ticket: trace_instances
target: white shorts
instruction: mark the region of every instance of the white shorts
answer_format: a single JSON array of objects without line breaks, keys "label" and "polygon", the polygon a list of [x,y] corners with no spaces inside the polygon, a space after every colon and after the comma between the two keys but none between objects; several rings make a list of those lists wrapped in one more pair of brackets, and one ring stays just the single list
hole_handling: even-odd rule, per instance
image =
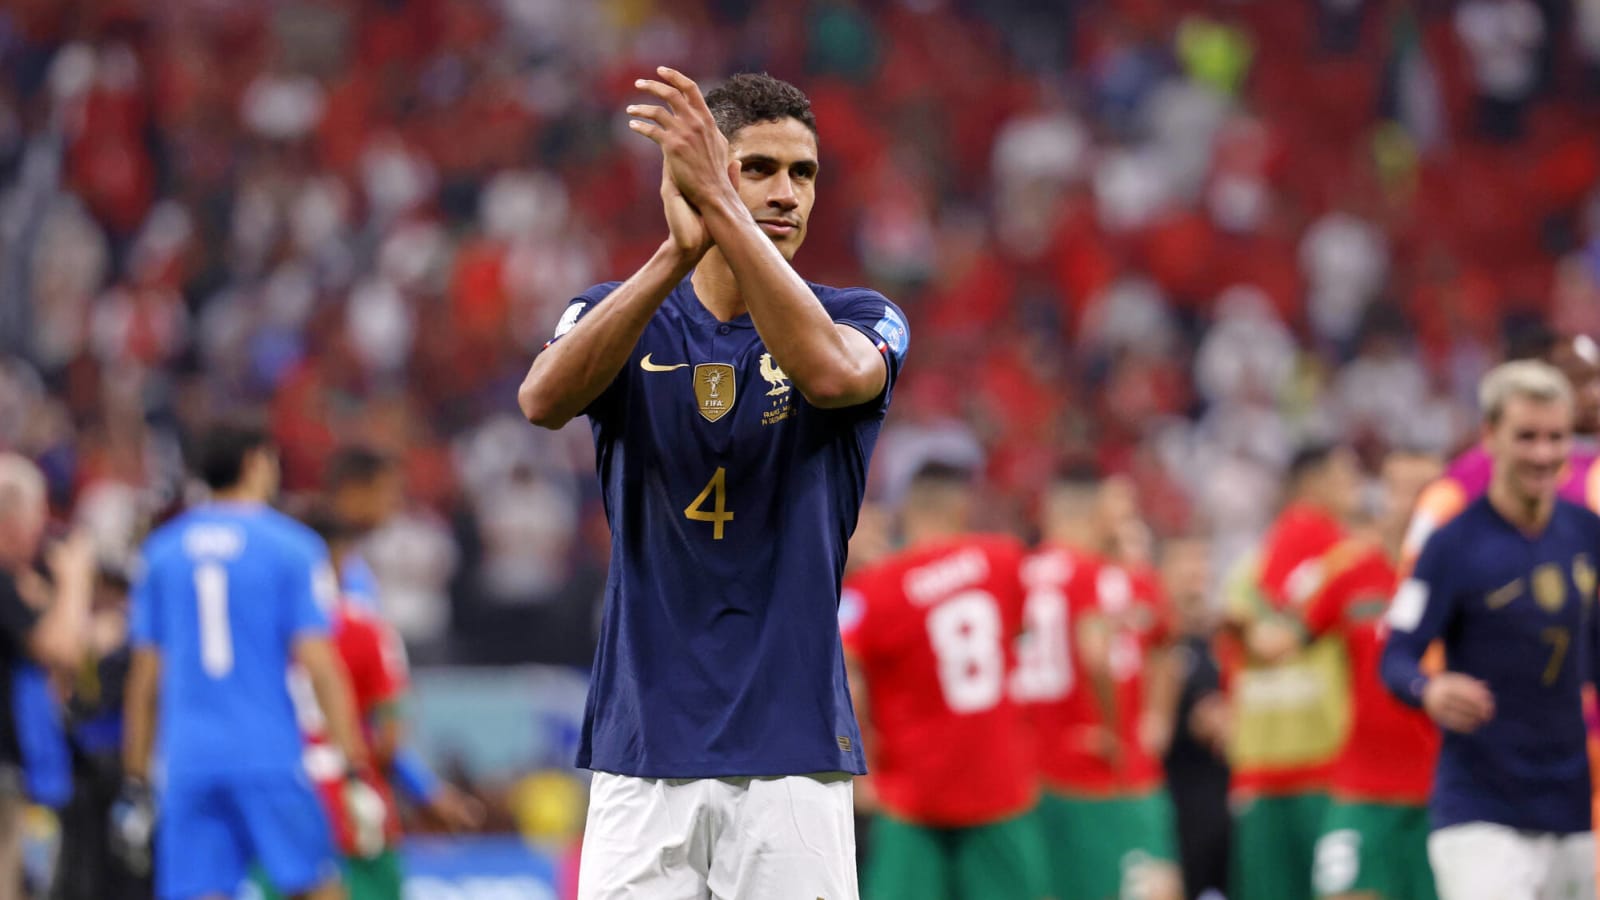
[{"label": "white shorts", "polygon": [[759,778],[653,779],[595,772],[592,784],[578,880],[579,900],[859,900],[856,871],[852,780],[844,773]]},{"label": "white shorts", "polygon": [[1440,900],[1586,900],[1596,897],[1596,844],[1592,831],[1565,835],[1521,831],[1497,824],[1471,823],[1439,829],[1429,836],[1428,851]]}]

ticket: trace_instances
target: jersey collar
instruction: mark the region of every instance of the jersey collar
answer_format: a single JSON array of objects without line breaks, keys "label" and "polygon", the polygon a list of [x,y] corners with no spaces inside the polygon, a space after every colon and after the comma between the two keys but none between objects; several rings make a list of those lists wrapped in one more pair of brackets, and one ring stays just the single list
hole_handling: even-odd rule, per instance
[{"label": "jersey collar", "polygon": [[753,328],[753,321],[747,312],[725,322],[717,318],[701,301],[692,285],[692,273],[683,279],[673,294],[680,309],[693,321],[702,326],[713,329],[723,326],[745,329]]}]

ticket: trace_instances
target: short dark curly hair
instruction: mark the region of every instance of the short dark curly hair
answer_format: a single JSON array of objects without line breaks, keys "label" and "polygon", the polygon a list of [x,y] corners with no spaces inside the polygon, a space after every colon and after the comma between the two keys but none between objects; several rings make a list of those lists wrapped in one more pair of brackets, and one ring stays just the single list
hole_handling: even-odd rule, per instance
[{"label": "short dark curly hair", "polygon": [[817,126],[809,98],[795,86],[765,73],[741,73],[733,76],[709,92],[705,98],[720,131],[730,140],[741,129],[757,123],[793,118],[805,125],[816,136]]}]

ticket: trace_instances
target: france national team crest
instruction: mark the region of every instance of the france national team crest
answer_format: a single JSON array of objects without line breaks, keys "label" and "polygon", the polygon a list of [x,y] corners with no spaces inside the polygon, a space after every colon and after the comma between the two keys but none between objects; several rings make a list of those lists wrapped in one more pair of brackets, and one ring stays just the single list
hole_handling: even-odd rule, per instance
[{"label": "france national team crest", "polygon": [[908,346],[909,331],[905,321],[893,307],[885,305],[884,316],[874,325],[874,330],[882,337],[890,351],[898,358],[904,355]]},{"label": "france national team crest", "polygon": [[1573,560],[1573,579],[1580,593],[1580,600],[1587,602],[1594,600],[1597,582],[1595,566],[1588,554],[1580,554]]},{"label": "france national team crest", "polygon": [[716,422],[732,409],[736,396],[735,371],[733,365],[714,363],[710,364],[696,364],[694,372],[694,389],[700,415],[710,422]]}]

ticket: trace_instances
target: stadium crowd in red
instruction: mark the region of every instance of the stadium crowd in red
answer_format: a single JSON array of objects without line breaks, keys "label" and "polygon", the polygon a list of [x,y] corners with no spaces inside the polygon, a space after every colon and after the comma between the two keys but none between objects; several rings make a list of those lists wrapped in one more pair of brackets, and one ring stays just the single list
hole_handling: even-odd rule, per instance
[{"label": "stadium crowd in red", "polygon": [[[637,263],[660,236],[654,156],[622,137],[631,80],[646,64],[677,63],[698,76],[764,68],[809,90],[821,125],[825,191],[799,268],[814,281],[877,285],[907,309],[918,346],[875,465],[878,495],[891,499],[927,457],[983,463],[995,526],[1025,521],[1031,486],[1067,457],[1133,476],[1161,534],[1204,525],[1228,559],[1266,526],[1291,449],[1306,435],[1352,437],[1371,463],[1386,445],[1454,448],[1471,428],[1470,390],[1515,322],[1544,317],[1567,329],[1600,331],[1600,136],[1593,131],[1600,52],[1589,7],[1528,0],[1215,5],[1164,0],[1105,3],[812,2],[504,3],[440,0],[253,3],[248,0],[17,0],[0,14],[0,171],[5,185],[0,302],[7,362],[0,385],[0,440],[45,460],[60,502],[75,501],[112,549],[151,489],[174,483],[173,429],[241,403],[268,403],[292,488],[315,484],[330,448],[357,439],[404,454],[413,505],[372,550],[393,619],[426,656],[586,662],[605,544],[583,428],[543,437],[515,421],[514,385],[571,295]],[[533,621],[550,645],[498,639]]]}]

